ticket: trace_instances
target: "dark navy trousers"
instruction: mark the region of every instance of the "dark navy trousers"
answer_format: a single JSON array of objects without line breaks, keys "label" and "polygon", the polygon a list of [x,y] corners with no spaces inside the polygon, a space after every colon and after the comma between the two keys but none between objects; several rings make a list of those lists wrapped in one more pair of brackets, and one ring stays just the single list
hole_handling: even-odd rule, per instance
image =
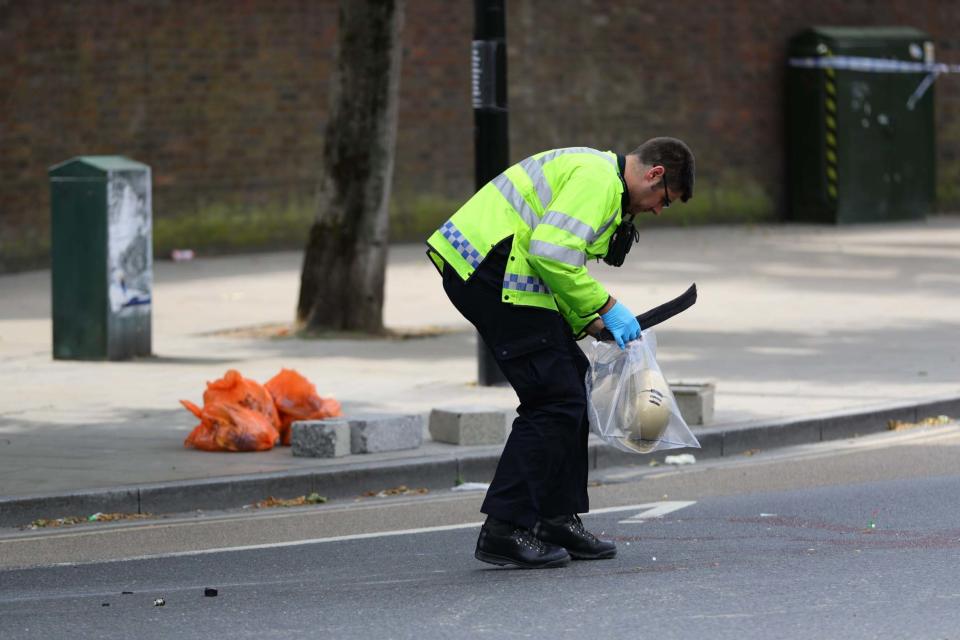
[{"label": "dark navy trousers", "polygon": [[562,316],[557,311],[512,305],[502,301],[502,282],[510,245],[506,242],[490,253],[471,278],[465,282],[448,265],[443,268],[443,286],[452,303],[476,328],[519,398],[518,412],[481,510],[484,514],[532,529],[537,518],[588,512],[589,508],[587,492],[588,453],[587,448],[588,426],[584,377],[589,365]]}]

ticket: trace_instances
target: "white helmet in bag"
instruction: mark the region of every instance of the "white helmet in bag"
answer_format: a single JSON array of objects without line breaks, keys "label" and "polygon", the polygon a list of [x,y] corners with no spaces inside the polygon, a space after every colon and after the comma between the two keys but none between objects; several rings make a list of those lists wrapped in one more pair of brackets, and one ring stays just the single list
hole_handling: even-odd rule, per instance
[{"label": "white helmet in bag", "polygon": [[650,452],[661,437],[670,421],[672,410],[672,399],[667,382],[659,372],[651,369],[645,369],[632,378],[632,405],[630,409],[630,419],[621,422],[628,435],[622,440],[623,444],[641,453]]}]

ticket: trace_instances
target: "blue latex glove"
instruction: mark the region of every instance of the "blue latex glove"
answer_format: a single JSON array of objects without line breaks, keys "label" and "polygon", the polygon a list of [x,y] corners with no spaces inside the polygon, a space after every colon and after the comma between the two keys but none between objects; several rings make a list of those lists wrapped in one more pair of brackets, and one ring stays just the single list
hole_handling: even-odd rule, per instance
[{"label": "blue latex glove", "polygon": [[631,311],[618,301],[612,308],[601,316],[605,326],[614,337],[618,345],[621,349],[625,349],[625,343],[638,339],[640,337],[641,329],[640,325]]}]

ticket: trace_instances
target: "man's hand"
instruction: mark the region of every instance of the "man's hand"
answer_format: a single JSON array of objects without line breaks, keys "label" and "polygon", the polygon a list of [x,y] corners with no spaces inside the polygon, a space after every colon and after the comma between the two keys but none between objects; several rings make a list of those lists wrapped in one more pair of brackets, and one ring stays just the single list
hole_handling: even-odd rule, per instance
[{"label": "man's hand", "polygon": [[626,343],[636,339],[640,337],[641,328],[638,322],[630,310],[625,307],[622,303],[616,302],[609,311],[600,315],[604,324],[613,336],[620,348],[624,349]]}]

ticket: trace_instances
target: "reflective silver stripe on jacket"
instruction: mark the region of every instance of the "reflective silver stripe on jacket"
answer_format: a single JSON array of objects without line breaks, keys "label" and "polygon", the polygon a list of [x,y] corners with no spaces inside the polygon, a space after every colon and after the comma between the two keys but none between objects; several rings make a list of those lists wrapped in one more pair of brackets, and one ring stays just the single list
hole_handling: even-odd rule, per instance
[{"label": "reflective silver stripe on jacket", "polygon": [[561,155],[572,153],[581,153],[594,155],[602,158],[612,163],[615,168],[617,168],[617,159],[609,154],[587,147],[570,147],[568,148],[556,149],[545,154],[537,159],[541,166]]},{"label": "reflective silver stripe on jacket", "polygon": [[608,228],[615,221],[619,208],[596,232],[588,225],[564,213],[552,210],[547,212],[541,221],[541,224],[547,224],[569,232],[574,235],[582,239],[589,245],[596,241]]},{"label": "reflective silver stripe on jacket", "polygon": [[566,231],[582,239],[588,244],[590,244],[595,233],[592,227],[581,221],[573,217],[561,212],[552,210],[547,212],[541,220],[541,224],[548,224],[552,226]]},{"label": "reflective silver stripe on jacket", "polygon": [[463,235],[459,230],[449,219],[439,230],[455,250],[457,250],[475,270],[479,267],[483,257]]},{"label": "reflective silver stripe on jacket", "polygon": [[491,181],[510,204],[519,214],[524,221],[532,230],[537,226],[539,219],[537,215],[522,196],[515,186],[505,174],[501,174]]},{"label": "reflective silver stripe on jacket", "polygon": [[589,245],[602,235],[615,220],[620,211],[619,207],[614,213],[597,231],[595,235],[591,239],[588,243]]},{"label": "reflective silver stripe on jacket", "polygon": [[586,261],[586,256],[583,252],[540,240],[531,240],[529,247],[529,254],[551,259],[574,267],[582,267]]},{"label": "reflective silver stripe on jacket", "polygon": [[543,172],[543,165],[561,155],[573,153],[583,153],[598,156],[610,162],[617,168],[617,161],[608,154],[588,147],[571,147],[551,151],[538,158],[532,156],[525,159],[519,163],[528,176],[536,191],[542,208],[546,209],[553,198],[552,189]]},{"label": "reflective silver stripe on jacket", "polygon": [[[572,153],[582,153],[594,155],[605,159],[617,167],[617,160],[608,154],[588,147],[571,147],[551,151],[538,158],[529,157],[518,163],[528,176],[536,192],[542,208],[546,209],[553,198],[552,189],[543,172],[543,165],[561,155]],[[540,221],[537,215],[520,193],[504,172],[491,181],[531,229],[535,229]],[[601,229],[606,229],[610,222]],[[599,237],[600,231],[593,238]]]},{"label": "reflective silver stripe on jacket", "polygon": [[527,276],[507,273],[504,277],[503,288],[508,289],[538,293],[551,294],[549,289],[543,280],[535,276]]},{"label": "reflective silver stripe on jacket", "polygon": [[519,164],[528,175],[537,193],[542,208],[545,210],[549,205],[552,200],[552,189],[543,172],[542,164],[533,157],[528,157]]}]

